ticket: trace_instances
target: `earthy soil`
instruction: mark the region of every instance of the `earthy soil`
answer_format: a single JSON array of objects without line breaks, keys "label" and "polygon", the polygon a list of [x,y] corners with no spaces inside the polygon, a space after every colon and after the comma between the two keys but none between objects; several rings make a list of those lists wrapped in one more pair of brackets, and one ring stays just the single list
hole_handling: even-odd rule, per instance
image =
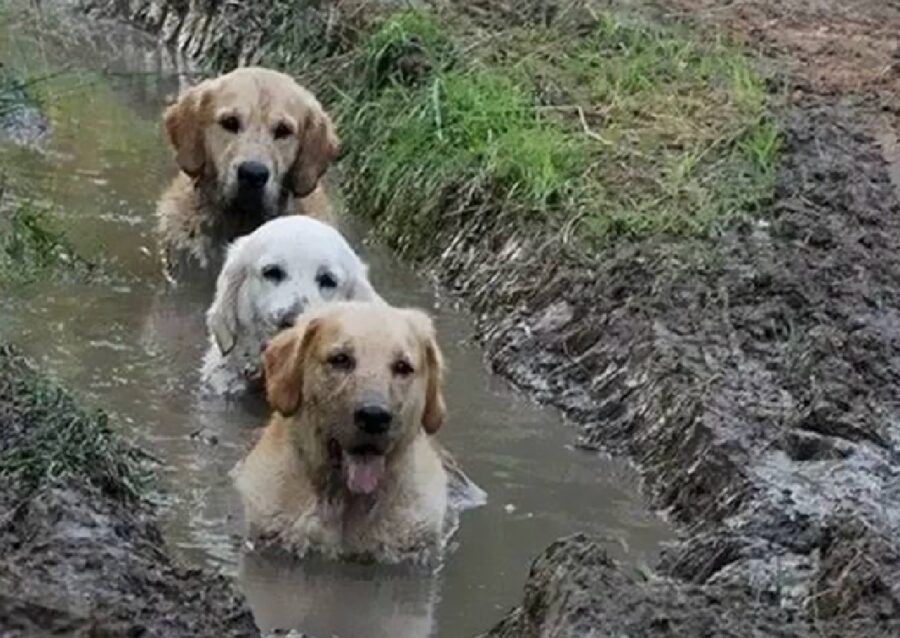
[{"label": "earthy soil", "polygon": [[[166,547],[151,506],[121,480],[125,475],[99,469],[98,452],[74,449],[83,443],[90,446],[92,437],[82,437],[79,429],[94,421],[79,409],[63,390],[46,391],[45,381],[11,349],[2,346],[0,355],[0,457],[6,465],[0,468],[0,636],[7,638],[30,636],[255,636],[259,634],[244,600],[236,594],[228,578],[177,564]],[[40,464],[43,456],[57,453],[56,440],[48,440],[47,420],[52,420],[70,442],[60,449],[73,455],[57,460],[69,469],[58,474],[48,469],[18,472],[12,467],[28,457]],[[91,467],[80,467],[78,459],[92,459]]]},{"label": "earthy soil", "polygon": [[[614,247],[589,268],[567,267],[548,274],[539,287],[485,333],[493,366],[542,400],[560,406],[582,426],[584,445],[628,452],[641,467],[654,501],[685,527],[684,539],[666,551],[657,573],[669,579],[668,602],[652,599],[667,620],[661,630],[656,617],[641,616],[636,626],[623,608],[611,620],[598,600],[589,603],[596,613],[589,624],[604,635],[633,631],[638,635],[900,635],[900,566],[898,562],[897,401],[900,390],[900,302],[898,298],[900,231],[896,176],[894,100],[899,77],[892,61],[900,26],[900,9],[887,3],[757,2],[734,4],[681,2],[694,19],[724,24],[764,44],[788,73],[789,98],[779,115],[785,130],[785,148],[770,214],[758,222],[740,224],[711,242],[671,243],[659,240]],[[506,624],[531,617],[529,591],[553,597],[571,614],[580,606],[576,592],[617,591],[634,605],[661,590],[627,581],[609,589],[607,569],[583,568],[576,559],[580,545],[548,552],[536,564],[526,589],[526,603],[492,632],[507,636]],[[758,601],[751,613],[738,599],[727,599],[728,612],[703,630],[703,613],[686,619],[666,604],[689,597],[685,582],[716,598],[739,589]],[[522,635],[578,635],[576,620],[566,617],[558,634],[534,623],[521,625]],[[547,561],[572,574],[560,583],[546,577]],[[732,627],[735,617],[750,613],[755,629]],[[780,633],[766,625],[776,618]],[[781,622],[786,611],[794,622]]]},{"label": "earthy soil", "polygon": [[[525,601],[490,632],[496,636],[669,635],[900,636],[900,468],[897,454],[900,390],[900,222],[896,184],[896,42],[900,28],[900,7],[875,0],[845,3],[810,0],[727,3],[698,0],[678,0],[677,10],[702,25],[724,26],[761,45],[784,75],[772,86],[787,88],[778,115],[786,134],[774,201],[762,218],[739,221],[718,237],[702,240],[651,239],[622,242],[588,257],[557,235],[543,237],[500,225],[487,216],[463,221],[431,263],[440,281],[467,300],[480,315],[479,330],[493,368],[542,401],[562,408],[581,429],[583,446],[629,455],[643,472],[647,495],[683,529],[682,540],[668,548],[650,580],[626,574],[592,540],[580,537],[558,542],[537,560],[525,588]],[[183,3],[144,3],[166,9],[169,39],[193,41]],[[535,20],[552,20],[552,12],[537,12]]]},{"label": "earthy soil", "polygon": [[794,636],[804,631],[788,613],[762,604],[740,588],[714,589],[627,574],[610,559],[600,544],[581,534],[554,542],[535,562],[530,572],[522,606],[509,615],[490,632],[491,638],[559,638],[565,636],[629,636],[652,637],[675,636],[726,636],[736,638],[755,636],[779,637]]},{"label": "earthy soil", "polygon": [[883,89],[896,90],[900,84],[898,70],[898,29],[900,25],[900,6],[895,2],[879,0],[865,0],[854,2],[841,2],[837,0],[750,0],[723,2],[716,0],[676,0],[668,4],[669,11],[680,10],[693,19],[725,26],[759,44],[804,79],[816,90],[826,92],[853,92]]},{"label": "earthy soil", "polygon": [[677,244],[650,242],[614,248],[594,270],[559,271],[548,276],[543,295],[529,299],[487,335],[493,366],[544,401],[558,405],[582,425],[584,445],[628,452],[639,464],[656,503],[685,527],[685,539],[666,551],[658,573],[704,587],[709,596],[740,587],[776,611],[791,610],[807,621],[806,629],[837,635],[895,635],[900,629],[897,550],[896,448],[893,412],[898,396],[898,298],[896,292],[900,231],[895,193],[875,142],[855,125],[849,108],[812,104],[785,114],[787,146],[771,220],[734,229],[711,243]]}]

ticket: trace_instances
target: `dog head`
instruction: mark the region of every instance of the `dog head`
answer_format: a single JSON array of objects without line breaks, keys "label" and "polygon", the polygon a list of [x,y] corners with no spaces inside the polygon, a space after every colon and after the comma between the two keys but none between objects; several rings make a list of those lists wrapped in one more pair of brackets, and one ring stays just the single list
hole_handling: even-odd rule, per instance
[{"label": "dog head", "polygon": [[292,215],[271,220],[250,234],[236,240],[229,248],[225,263],[217,279],[215,298],[207,314],[207,325],[221,353],[226,356],[241,339],[255,356],[277,332],[293,325],[301,313],[328,302],[342,300],[381,300],[368,281],[367,268],[340,233],[331,226],[306,216]]},{"label": "dog head", "polygon": [[247,67],[203,82],[185,92],[164,114],[165,129],[180,168],[191,177],[210,183],[227,210],[240,214],[260,216],[259,223],[280,214],[286,192],[303,198],[313,191],[330,162],[337,156],[339,143],[331,120],[313,95],[285,74],[257,67]]},{"label": "dog head", "polygon": [[264,359],[267,398],[271,406],[285,416],[298,415],[294,422],[299,428],[311,428],[316,442],[335,465],[340,465],[343,482],[349,492],[357,494],[372,494],[382,482],[391,461],[420,433],[432,434],[440,428],[445,418],[445,407],[442,393],[443,361],[431,319],[419,310],[393,308],[385,304],[351,302],[329,305],[303,318],[302,323],[278,335],[265,350]]}]

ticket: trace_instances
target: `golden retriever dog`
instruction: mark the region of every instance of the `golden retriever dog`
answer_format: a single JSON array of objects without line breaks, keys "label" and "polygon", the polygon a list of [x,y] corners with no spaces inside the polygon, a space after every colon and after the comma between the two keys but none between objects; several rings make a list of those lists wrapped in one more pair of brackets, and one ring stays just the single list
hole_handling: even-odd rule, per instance
[{"label": "golden retriever dog", "polygon": [[272,540],[303,555],[310,551],[327,556],[372,561],[429,563],[438,558],[444,544],[448,499],[448,475],[443,452],[432,436],[445,421],[445,407],[442,392],[443,361],[431,319],[419,310],[393,308],[384,303],[335,302],[305,314],[297,325],[278,334],[263,353],[267,399],[276,412],[254,448],[234,472],[251,535]]},{"label": "golden retriever dog", "polygon": [[180,172],[158,203],[158,226],[167,273],[173,275],[188,267],[218,268],[228,242],[251,232],[270,218],[300,212],[331,223],[331,210],[320,178],[338,154],[339,144],[334,125],[314,95],[283,73],[249,66],[203,82],[183,93],[164,113],[164,128],[175,153]]}]

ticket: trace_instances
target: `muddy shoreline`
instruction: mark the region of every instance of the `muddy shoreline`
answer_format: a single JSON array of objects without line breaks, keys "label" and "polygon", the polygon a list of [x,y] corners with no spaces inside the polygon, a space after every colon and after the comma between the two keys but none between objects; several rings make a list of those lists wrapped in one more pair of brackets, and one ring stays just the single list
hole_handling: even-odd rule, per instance
[{"label": "muddy shoreline", "polygon": [[154,508],[146,496],[152,477],[144,455],[118,440],[104,414],[83,409],[69,393],[44,377],[13,348],[0,344],[0,512],[0,549],[5,557],[0,568],[0,613],[3,636],[143,636],[259,636],[248,607],[229,579],[206,570],[184,567],[176,561],[164,543]]},{"label": "muddy shoreline", "polygon": [[[763,217],[735,222],[720,236],[703,240],[656,238],[620,242],[587,258],[556,236],[536,238],[482,218],[465,220],[438,242],[449,248],[429,261],[440,282],[466,300],[479,316],[479,330],[493,368],[541,401],[561,408],[581,430],[583,445],[630,456],[641,470],[650,500],[682,527],[683,539],[669,548],[650,580],[628,576],[585,537],[555,543],[534,565],[523,603],[491,632],[491,636],[574,635],[588,627],[611,633],[629,631],[643,635],[896,635],[900,629],[897,415],[900,374],[900,296],[900,226],[897,193],[875,131],[871,96],[805,75],[792,49],[776,51],[776,63],[790,70],[778,116],[785,134],[774,199]],[[123,15],[120,3],[93,2],[92,10],[115,14],[151,30],[214,67],[225,61],[250,61],[265,31],[242,34],[224,13],[208,14],[200,3],[137,2]],[[897,12],[867,14],[868,2],[855,9],[859,33],[875,22],[900,24]],[[847,17],[830,3],[813,3],[816,19]],[[230,42],[227,56],[209,34],[222,32]],[[712,20],[693,3],[683,3],[700,20]],[[758,1],[758,14],[769,17],[778,10]],[[749,25],[746,37],[759,40],[759,24]],[[740,31],[748,22],[726,18],[722,21]],[[608,600],[595,597],[612,586],[619,593]],[[623,613],[633,603],[643,613]]]}]

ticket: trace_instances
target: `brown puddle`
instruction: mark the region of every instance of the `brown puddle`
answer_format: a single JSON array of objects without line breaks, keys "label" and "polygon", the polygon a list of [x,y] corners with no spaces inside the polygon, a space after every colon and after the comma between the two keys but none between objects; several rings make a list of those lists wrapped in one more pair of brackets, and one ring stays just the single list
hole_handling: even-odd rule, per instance
[{"label": "brown puddle", "polygon": [[637,474],[624,464],[571,448],[574,432],[556,412],[536,407],[486,371],[481,351],[473,344],[470,317],[438,298],[430,282],[379,249],[362,248],[356,232],[353,241],[371,264],[374,286],[393,304],[419,306],[433,311],[450,368],[447,397],[452,418],[440,435],[468,473],[489,495],[486,506],[465,512],[444,567],[434,578],[394,569],[327,564],[298,564],[284,557],[241,557],[238,512],[228,473],[266,416],[259,402],[233,403],[200,398],[194,390],[206,340],[202,318],[212,292],[199,286],[167,291],[160,276],[152,234],[154,200],[175,169],[157,124],[165,97],[179,90],[170,55],[147,38],[123,28],[104,27],[104,42],[92,39],[98,25],[66,18],[64,30],[52,18],[40,33],[23,26],[34,18],[23,13],[2,16],[0,54],[7,65],[37,75],[67,70],[41,87],[52,131],[41,149],[0,146],[0,161],[15,195],[50,200],[62,214],[62,225],[84,254],[110,260],[111,285],[40,285],[0,301],[0,337],[11,340],[54,375],[115,415],[127,434],[163,462],[166,498],[163,504],[168,539],[184,559],[238,575],[262,628],[299,628],[316,635],[365,636],[470,636],[486,629],[518,600],[531,560],[555,538],[582,530],[608,539],[611,554],[634,566],[652,562],[660,542],[671,537],[670,529],[644,508],[638,495]]}]

